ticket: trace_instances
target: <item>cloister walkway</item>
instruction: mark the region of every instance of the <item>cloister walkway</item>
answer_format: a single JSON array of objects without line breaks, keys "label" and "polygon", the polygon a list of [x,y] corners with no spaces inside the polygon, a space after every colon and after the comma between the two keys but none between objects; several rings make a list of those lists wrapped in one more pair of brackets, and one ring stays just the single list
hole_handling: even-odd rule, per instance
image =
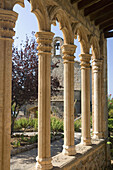
[{"label": "cloister walkway", "polygon": [[[35,167],[36,163],[37,149],[38,148],[34,148],[34,149],[21,153],[16,155],[11,158],[11,165],[10,170],[31,170]],[[54,156],[60,153],[61,152],[62,152],[63,141],[64,143],[63,139],[59,139],[61,140],[57,140],[51,143],[51,155]],[[79,132],[75,133],[75,144],[78,144],[80,142],[81,138],[81,133],[77,133]]]}]

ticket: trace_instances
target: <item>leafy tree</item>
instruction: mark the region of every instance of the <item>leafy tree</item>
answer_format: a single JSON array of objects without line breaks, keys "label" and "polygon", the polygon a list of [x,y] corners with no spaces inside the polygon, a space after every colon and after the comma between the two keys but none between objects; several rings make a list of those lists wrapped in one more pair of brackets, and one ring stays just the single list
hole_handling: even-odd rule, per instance
[{"label": "leafy tree", "polygon": [[[36,41],[34,37],[34,33],[33,31],[33,36],[30,40],[26,34],[26,40],[25,42],[20,44],[20,48],[13,45],[12,50],[12,98],[11,117],[12,119],[11,132],[13,132],[14,122],[17,116],[22,105],[26,104],[27,103],[34,103],[34,101],[38,99],[38,62],[37,49],[37,45]],[[59,86],[60,88],[60,85],[57,77],[52,77],[51,75],[51,94],[53,95],[57,95],[58,89]],[[52,69],[58,67],[56,62],[53,66],[52,64]]]},{"label": "leafy tree", "polygon": [[108,97],[108,117],[113,117],[113,99],[111,93]]}]

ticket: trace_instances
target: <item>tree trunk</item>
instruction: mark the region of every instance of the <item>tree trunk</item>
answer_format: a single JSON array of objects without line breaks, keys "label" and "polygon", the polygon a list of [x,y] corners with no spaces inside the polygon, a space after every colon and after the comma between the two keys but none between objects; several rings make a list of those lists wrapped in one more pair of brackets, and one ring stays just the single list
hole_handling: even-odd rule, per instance
[{"label": "tree trunk", "polygon": [[11,135],[13,135],[14,127],[15,117],[12,117],[11,130]]}]

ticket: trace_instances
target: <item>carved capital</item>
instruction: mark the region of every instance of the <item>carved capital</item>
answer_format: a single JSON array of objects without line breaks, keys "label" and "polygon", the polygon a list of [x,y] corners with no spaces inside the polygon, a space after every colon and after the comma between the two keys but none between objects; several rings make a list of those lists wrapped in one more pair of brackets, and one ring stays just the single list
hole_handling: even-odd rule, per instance
[{"label": "carved capital", "polygon": [[12,29],[16,26],[15,25],[17,18],[18,15],[14,12],[13,11],[5,10],[1,9],[3,10],[0,10],[0,38],[3,38],[1,39],[5,38],[6,39],[7,38],[12,40],[12,38],[15,34],[14,30]]},{"label": "carved capital", "polygon": [[38,54],[50,54],[51,55],[52,44],[54,33],[50,32],[37,32],[35,36],[36,36],[38,45],[37,50],[38,48]]},{"label": "carved capital", "polygon": [[92,64],[93,71],[94,73],[97,72],[101,72],[102,68],[102,60],[100,59],[93,59]]},{"label": "carved capital", "polygon": [[65,45],[62,45],[61,50],[62,48],[62,52],[64,56],[63,55],[64,63],[68,62],[69,63],[74,63],[74,57],[75,59],[74,54],[77,47],[76,45],[67,44],[63,44]]},{"label": "carved capital", "polygon": [[91,68],[90,67],[91,54],[81,54],[79,55],[81,63],[80,66],[81,64],[81,69]]}]

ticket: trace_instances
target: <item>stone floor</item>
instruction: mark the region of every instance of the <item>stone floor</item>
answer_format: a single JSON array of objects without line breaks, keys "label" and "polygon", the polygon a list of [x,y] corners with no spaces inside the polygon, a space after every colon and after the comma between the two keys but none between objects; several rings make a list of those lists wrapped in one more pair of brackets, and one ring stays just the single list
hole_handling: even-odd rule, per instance
[{"label": "stone floor", "polygon": [[[11,158],[10,170],[31,170],[35,169],[32,167],[35,167],[36,161],[37,152],[37,148],[35,148],[29,151],[24,152],[16,155],[12,157]],[[56,141],[55,141],[51,143],[51,155],[54,156],[60,153],[61,152],[62,152],[63,139],[61,139]],[[75,133],[75,144],[78,144],[80,142],[81,134],[82,133]]]}]

